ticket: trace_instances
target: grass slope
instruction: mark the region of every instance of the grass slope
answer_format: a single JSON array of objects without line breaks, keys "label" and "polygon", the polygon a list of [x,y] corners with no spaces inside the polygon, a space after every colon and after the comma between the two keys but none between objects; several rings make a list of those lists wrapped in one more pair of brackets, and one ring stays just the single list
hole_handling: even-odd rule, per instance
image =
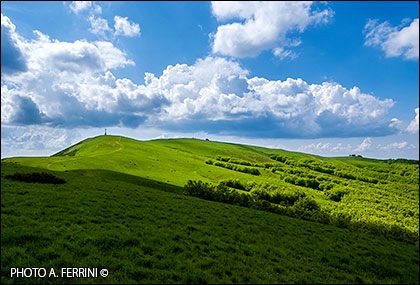
[{"label": "grass slope", "polygon": [[[418,247],[378,236],[354,232],[348,230],[246,208],[214,202],[177,194],[180,188],[140,177],[104,170],[76,170],[64,172],[46,171],[68,181],[64,184],[56,185],[18,182],[3,177],[16,172],[31,173],[45,170],[3,161],[1,179],[2,184],[1,199],[2,283],[200,283],[418,283]],[[107,268],[110,272],[107,278],[86,279],[82,278],[64,279],[10,278],[10,267],[43,267],[58,270],[62,267],[90,267]]]},{"label": "grass slope", "polygon": [[[184,186],[188,180],[201,180],[205,182],[217,183],[227,179],[237,179],[245,183],[264,183],[298,191],[304,191],[307,196],[313,198],[326,211],[332,215],[349,217],[354,223],[369,224],[379,228],[385,225],[406,231],[405,235],[415,236],[419,234],[419,165],[396,163],[390,164],[384,160],[377,160],[355,157],[328,158],[300,153],[252,146],[191,139],[172,139],[141,141],[118,136],[100,136],[87,139],[51,157],[29,158],[13,158],[4,160],[24,165],[59,171],[82,169],[104,169],[147,178],[177,186]],[[258,168],[261,174],[257,176],[207,164],[207,160],[214,160],[218,156],[231,157],[253,163],[277,163],[276,172],[271,168]],[[284,182],[288,175],[294,179],[313,177],[324,180],[334,186],[331,192],[299,186]],[[318,172],[303,166],[306,159],[322,165],[328,165],[338,172],[358,176],[366,180],[376,179],[379,183],[371,183]],[[274,154],[286,157],[293,162],[290,166],[269,158]],[[340,192],[345,193],[340,202],[332,201],[330,197],[334,195],[341,196]]]},{"label": "grass slope", "polygon": [[[385,238],[382,234],[373,235],[292,218],[271,213],[180,195],[187,180],[198,180],[215,183],[228,179],[237,179],[243,183],[265,183],[294,191],[303,191],[331,215],[350,217],[354,222],[364,226],[376,225],[379,232],[385,227],[401,230],[418,237],[419,204],[418,165],[356,157],[330,158],[259,147],[191,139],[176,139],[140,141],[117,136],[101,136],[85,140],[62,151],[51,157],[27,158],[11,158],[2,160],[1,187],[2,209],[2,283],[20,282],[83,283],[271,283],[418,283],[418,246]],[[11,267],[101,267],[110,269],[110,276],[105,279],[8,279]],[[8,174],[46,171],[66,180],[65,184],[55,185],[19,182],[4,178]],[[254,165],[261,175],[252,175],[205,163],[209,160],[216,162],[219,155]],[[331,190],[320,190],[291,184],[285,181],[291,177],[327,181],[335,185]],[[339,202],[330,199],[333,190],[346,191]],[[334,173],[319,172],[313,165],[334,168]],[[274,155],[287,157],[287,162],[280,162],[272,159]]]}]

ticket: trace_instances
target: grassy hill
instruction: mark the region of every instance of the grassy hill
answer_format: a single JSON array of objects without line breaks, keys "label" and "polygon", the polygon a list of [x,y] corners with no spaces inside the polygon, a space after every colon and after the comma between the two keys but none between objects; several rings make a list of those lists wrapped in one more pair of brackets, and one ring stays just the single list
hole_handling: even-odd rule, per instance
[{"label": "grassy hill", "polygon": [[[330,158],[258,147],[192,139],[176,139],[141,141],[115,136],[101,136],[85,140],[50,157],[32,158],[13,158],[2,160],[1,187],[2,209],[2,283],[20,282],[85,283],[343,283],[418,283],[418,225],[419,209],[418,163],[366,159],[358,157]],[[9,277],[11,267],[96,267],[110,269],[108,278],[82,279],[13,279]],[[14,173],[35,173],[46,172],[64,180],[64,184],[26,183],[12,178]],[[207,182],[206,187],[223,192],[223,201],[215,196],[205,197],[196,191],[194,195],[205,199],[185,195],[184,185],[190,180]],[[305,208],[303,201],[313,201],[317,207]],[[247,204],[227,197],[246,197]]]}]

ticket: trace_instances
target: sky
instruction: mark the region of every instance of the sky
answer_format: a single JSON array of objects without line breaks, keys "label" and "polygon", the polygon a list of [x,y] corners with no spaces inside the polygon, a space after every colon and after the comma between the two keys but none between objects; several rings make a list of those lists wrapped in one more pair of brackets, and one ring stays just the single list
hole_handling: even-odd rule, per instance
[{"label": "sky", "polygon": [[1,1],[1,157],[50,155],[86,138],[104,134],[105,127],[108,134],[125,136],[140,140],[185,137],[248,144],[328,156],[346,156],[353,154],[382,159],[393,158],[419,159],[419,1],[281,2],[160,2],[88,1],[59,2]]}]

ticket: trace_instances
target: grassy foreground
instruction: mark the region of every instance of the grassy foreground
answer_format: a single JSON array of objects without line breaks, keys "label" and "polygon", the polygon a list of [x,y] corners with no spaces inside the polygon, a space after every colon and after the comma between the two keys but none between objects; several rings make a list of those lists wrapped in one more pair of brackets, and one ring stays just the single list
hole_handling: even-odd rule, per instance
[{"label": "grassy foreground", "polygon": [[[256,163],[272,163],[268,155],[274,151],[255,147],[187,140],[181,142],[173,140],[138,143],[129,139],[117,137],[99,137],[75,146],[61,153],[69,155],[46,158],[15,158],[2,161],[1,182],[1,215],[2,283],[401,283],[419,283],[419,258],[418,245],[398,241],[379,235],[369,234],[293,218],[257,210],[182,195],[182,187],[188,178],[214,182],[233,177],[244,181],[269,182],[303,190],[314,197],[325,208],[344,208],[343,201],[337,202],[327,199],[324,191],[279,182],[279,174],[258,167],[263,174],[256,176],[206,164],[204,160],[221,155],[229,155]],[[10,278],[11,267],[39,267],[59,269],[63,267],[88,267],[107,268],[110,274],[105,278]],[[7,174],[45,172],[65,180],[64,184],[27,183],[4,178]],[[385,168],[382,162],[359,159],[321,159],[345,167],[359,164]],[[319,158],[302,154],[282,152],[277,153],[294,158]],[[361,182],[366,191],[379,188],[376,184],[369,188]],[[390,183],[391,195],[395,185]],[[357,181],[346,181],[351,185]]]}]

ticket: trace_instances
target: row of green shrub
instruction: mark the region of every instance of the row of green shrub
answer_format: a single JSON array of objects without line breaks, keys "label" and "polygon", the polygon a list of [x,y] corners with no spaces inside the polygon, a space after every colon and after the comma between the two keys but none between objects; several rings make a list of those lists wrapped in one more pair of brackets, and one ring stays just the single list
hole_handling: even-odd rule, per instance
[{"label": "row of green shrub", "polygon": [[[286,195],[280,195],[276,196],[276,192],[270,193],[270,191],[255,187],[250,192],[238,191],[224,183],[221,183],[217,186],[199,181],[195,181],[189,180],[184,187],[184,194],[209,200],[262,210],[288,216],[312,221],[369,233],[380,234],[396,240],[404,241],[414,243],[418,243],[419,239],[418,233],[411,231],[396,224],[386,224],[378,220],[365,220],[355,219],[351,215],[344,213],[340,213],[323,210],[317,202],[304,194],[298,195],[297,199],[292,202],[287,202]],[[330,193],[333,199],[339,200],[346,192],[345,188]],[[280,200],[273,203],[273,197]],[[242,183],[240,187],[246,188]],[[292,194],[287,197],[293,197]]]},{"label": "row of green shrub", "polygon": [[[352,173],[343,169],[336,170],[336,166],[332,165],[333,164],[323,162],[322,165],[314,160],[310,159],[305,159],[297,160],[279,155],[271,155],[270,158],[288,165],[298,167],[304,167],[317,172],[333,175],[342,178],[343,178],[377,184],[380,181],[376,178],[365,176],[361,176],[356,173]],[[292,168],[288,169],[284,169],[280,167],[274,167],[272,171],[281,171],[292,174],[302,174],[303,170],[294,169]]]},{"label": "row of green shrub", "polygon": [[319,182],[314,178],[303,178],[295,176],[286,176],[284,179],[285,182],[296,185],[309,188],[320,190],[319,185],[320,187],[320,182]]},{"label": "row of green shrub", "polygon": [[261,165],[257,163],[254,163],[247,161],[236,158],[225,156],[218,156],[217,155],[216,160],[225,162],[229,162],[230,163],[242,165],[249,166],[261,167]]},{"label": "row of green shrub", "polygon": [[241,166],[230,163],[219,161],[214,162],[214,163],[210,160],[206,161],[207,164],[212,164],[216,166],[223,167],[232,170],[236,171],[250,174],[255,175],[259,175],[261,174],[259,170],[255,168]]},{"label": "row of green shrub", "polygon": [[[240,192],[227,186],[223,183],[218,184],[217,186],[200,181],[195,181],[189,180],[184,187],[184,194],[187,195],[202,198],[208,200],[215,201],[252,208],[265,210],[271,212],[293,216],[303,216],[308,217],[313,214],[303,212],[310,211],[319,211],[320,208],[316,201],[311,198],[306,197],[304,193],[298,196],[283,194],[281,197],[280,193],[275,193],[272,196],[267,190],[263,190],[264,186],[261,188],[257,188],[250,192]],[[273,197],[277,197],[278,203],[269,202]],[[280,203],[287,201],[291,199],[294,201],[287,203]]]},{"label": "row of green shrub", "polygon": [[[252,162],[236,158],[232,157],[224,156],[218,156],[217,155],[216,160],[224,162],[227,162],[240,165],[256,167],[265,168],[271,168],[276,166],[279,164],[269,163],[260,163]],[[211,161],[210,159],[209,162]],[[208,163],[211,164],[213,163]]]},{"label": "row of green shrub", "polygon": [[237,179],[227,179],[219,182],[218,187],[227,187],[243,191],[247,191],[259,199],[265,200],[272,203],[280,205],[288,206],[292,206],[298,200],[306,196],[304,192],[298,189],[294,189],[286,188],[271,184],[267,183],[257,183],[253,181],[251,182],[244,183]]}]

